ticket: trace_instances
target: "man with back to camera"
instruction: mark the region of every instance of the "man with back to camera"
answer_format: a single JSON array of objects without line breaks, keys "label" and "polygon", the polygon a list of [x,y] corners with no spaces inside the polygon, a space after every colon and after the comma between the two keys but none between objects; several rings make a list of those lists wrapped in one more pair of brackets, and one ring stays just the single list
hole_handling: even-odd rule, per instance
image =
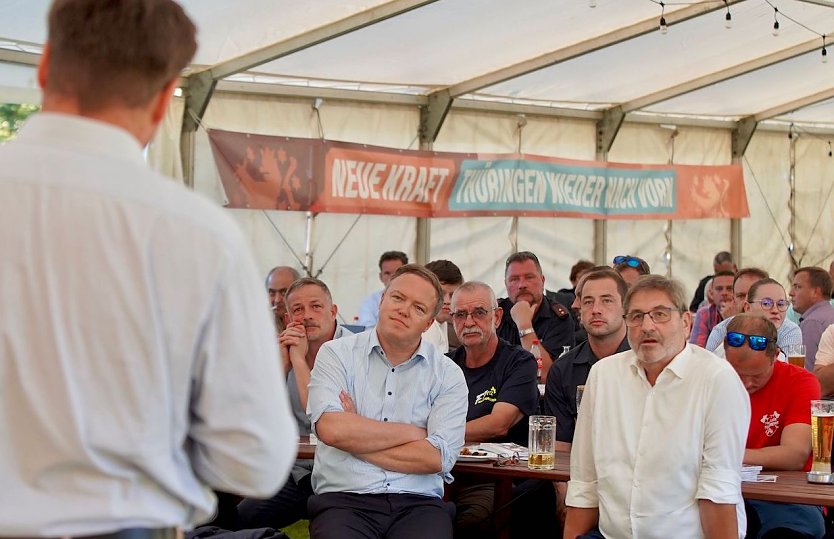
[{"label": "man with back to camera", "polygon": [[535,339],[541,342],[540,350],[542,361],[542,382],[544,382],[548,371],[554,360],[562,353],[565,346],[571,347],[574,343],[574,324],[566,307],[549,301],[544,294],[545,279],[538,258],[532,252],[522,251],[509,256],[505,264],[505,283],[509,297],[500,299],[499,304],[504,314],[497,331],[498,336],[511,344],[519,345],[529,352]]},{"label": "man with back to camera", "polygon": [[43,110],[28,121],[16,140],[0,148],[0,243],[5,247],[0,263],[0,307],[5,330],[0,366],[2,418],[0,444],[0,534],[19,537],[99,536],[103,538],[167,539],[211,515],[215,501],[207,487],[247,495],[269,496],[282,484],[296,452],[296,433],[278,363],[274,329],[247,242],[226,212],[146,168],[142,152],[164,116],[181,71],[196,50],[195,27],[176,3],[169,0],[58,0],[50,6],[48,38],[36,76],[43,90]]},{"label": "man with back to camera", "polygon": [[287,266],[276,266],[270,270],[266,278],[266,286],[270,303],[274,314],[275,323],[279,333],[283,331],[286,327],[286,318],[287,310],[285,300],[287,290],[292,283],[301,277],[298,271],[291,267]]},{"label": "man with back to camera", "polygon": [[584,391],[571,452],[571,470],[566,502],[568,509],[564,537],[676,537],[685,529],[691,536],[711,538],[743,538],[745,523],[739,474],[750,417],[750,401],[737,375],[727,362],[697,346],[687,343],[691,319],[681,284],[660,276],[650,275],[640,279],[630,288],[624,303],[628,338],[631,349],[596,363],[591,370]]},{"label": "man with back to camera", "polygon": [[374,292],[364,298],[360,306],[358,324],[367,328],[376,325],[378,320],[379,306],[385,288],[393,275],[399,267],[408,264],[408,258],[406,254],[400,251],[386,251],[381,255],[378,263],[380,272],[378,276],[383,285],[383,289]]},{"label": "man with back to camera", "polygon": [[442,500],[444,483],[452,480],[450,472],[463,445],[467,407],[467,385],[460,369],[436,347],[421,338],[441,307],[443,294],[437,276],[417,264],[401,266],[389,281],[381,300],[379,322],[373,330],[325,343],[319,351],[309,384],[308,413],[318,439],[312,478],[315,494],[308,502],[311,538],[386,537],[397,539],[452,537],[452,516]]},{"label": "man with back to camera", "polygon": [[[811,420],[810,401],[820,399],[820,385],[812,374],[801,368],[777,360],[776,327],[772,322],[760,314],[745,313],[737,316],[730,322],[724,344],[726,359],[736,371],[749,395],[752,411],[744,459],[744,464],[761,466],[769,470],[810,470],[813,459],[811,444]],[[744,500],[748,521],[747,538],[823,537],[825,527],[820,507],[808,505],[776,503],[757,500]]]}]

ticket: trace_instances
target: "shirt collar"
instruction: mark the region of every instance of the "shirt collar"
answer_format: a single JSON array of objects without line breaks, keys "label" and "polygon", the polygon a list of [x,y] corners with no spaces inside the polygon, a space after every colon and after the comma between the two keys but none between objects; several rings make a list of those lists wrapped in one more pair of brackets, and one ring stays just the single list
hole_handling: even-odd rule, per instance
[{"label": "shirt collar", "polygon": [[[658,377],[658,381],[665,371],[669,371],[673,375],[680,379],[685,379],[690,370],[695,367],[693,360],[693,353],[692,348],[694,345],[687,343],[682,351],[674,357],[670,363],[666,365]],[[641,378],[646,379],[645,372],[638,362],[636,353],[635,351],[630,361],[630,365],[632,372],[638,374]]]},{"label": "shirt collar", "polygon": [[[370,335],[368,351],[369,355],[374,351],[387,363],[393,367],[393,365],[388,361],[387,356],[379,341],[376,326],[369,331]],[[428,357],[432,343],[421,337],[421,341],[417,350],[411,358],[397,366],[398,367],[404,366],[421,359]]]},{"label": "shirt collar", "polygon": [[46,112],[42,112],[32,116],[21,130],[16,140],[23,144],[46,144],[52,147],[72,151],[98,155],[105,157],[144,164],[142,148],[137,139],[127,131],[112,124],[75,115]]}]

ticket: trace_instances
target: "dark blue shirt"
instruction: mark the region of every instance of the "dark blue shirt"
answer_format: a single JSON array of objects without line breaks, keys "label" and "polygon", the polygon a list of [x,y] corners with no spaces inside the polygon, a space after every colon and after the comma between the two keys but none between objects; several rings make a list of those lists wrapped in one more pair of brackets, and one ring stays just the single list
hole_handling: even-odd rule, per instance
[{"label": "dark blue shirt", "polygon": [[[547,297],[543,297],[542,303],[533,318],[532,324],[536,337],[554,360],[563,352],[563,346],[574,346],[574,325],[567,308],[557,303],[553,305]],[[518,334],[518,329],[509,312],[514,304],[507,298],[501,298],[498,303],[503,310],[502,320],[497,330],[498,336],[513,345],[521,345],[521,339]]]}]

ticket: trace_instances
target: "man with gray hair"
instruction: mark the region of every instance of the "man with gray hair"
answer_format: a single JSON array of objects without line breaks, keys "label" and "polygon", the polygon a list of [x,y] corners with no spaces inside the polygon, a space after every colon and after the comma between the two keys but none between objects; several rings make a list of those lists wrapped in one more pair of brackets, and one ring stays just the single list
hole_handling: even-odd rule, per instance
[{"label": "man with gray hair", "polygon": [[[527,418],[536,413],[539,397],[536,381],[537,365],[533,355],[519,346],[511,345],[497,336],[496,331],[503,313],[490,286],[482,282],[472,281],[463,284],[452,295],[450,317],[461,345],[451,357],[463,372],[469,393],[469,398],[465,436],[468,443],[510,441],[527,445]],[[456,489],[453,498],[458,508],[455,522],[456,536],[483,536],[483,526],[491,527],[488,517],[492,514],[495,484],[478,481]]]},{"label": "man with gray hair", "polygon": [[42,112],[30,118],[16,140],[0,147],[0,276],[0,316],[4,324],[0,371],[0,483],[5,491],[0,504],[0,532],[3,536],[174,539],[178,528],[188,528],[212,515],[216,502],[209,489],[265,497],[279,489],[296,454],[296,434],[281,373],[273,327],[248,243],[227,212],[147,168],[142,152],[164,117],[181,72],[196,51],[195,28],[179,4],[171,0],[55,0],[49,11],[47,41],[36,76],[43,90]]},{"label": "man with gray hair", "polygon": [[289,266],[276,266],[270,270],[267,275],[265,284],[268,294],[270,304],[273,311],[276,326],[279,333],[283,331],[286,327],[286,318],[287,310],[285,300],[286,294],[288,289],[292,283],[301,277],[300,273],[296,269]]},{"label": "man with gray hair", "polygon": [[564,537],[572,539],[587,533],[589,537],[677,537],[683,529],[693,536],[736,538],[744,536],[745,522],[739,474],[750,417],[750,402],[741,383],[729,363],[686,341],[692,321],[680,283],[651,274],[640,278],[629,290],[624,302],[628,338],[631,349],[596,363],[590,372],[580,407],[571,453],[571,471],[566,503],[568,508]]}]

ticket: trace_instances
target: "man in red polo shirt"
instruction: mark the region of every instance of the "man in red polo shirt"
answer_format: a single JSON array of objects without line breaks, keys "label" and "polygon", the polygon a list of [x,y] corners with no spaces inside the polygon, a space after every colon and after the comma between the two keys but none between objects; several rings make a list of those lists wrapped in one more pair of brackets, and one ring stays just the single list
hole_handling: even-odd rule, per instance
[{"label": "man in red polo shirt", "polygon": [[[728,326],[724,344],[727,359],[739,375],[750,396],[751,406],[751,420],[744,459],[745,464],[759,465],[766,469],[791,470],[810,470],[812,462],[810,415],[810,400],[820,399],[820,386],[815,377],[803,369],[775,360],[778,350],[776,344],[777,330],[771,321],[758,315],[746,313],[733,318]],[[747,537],[753,539],[760,537],[823,537],[824,525],[821,509],[815,506],[745,500],[748,522]]]}]

